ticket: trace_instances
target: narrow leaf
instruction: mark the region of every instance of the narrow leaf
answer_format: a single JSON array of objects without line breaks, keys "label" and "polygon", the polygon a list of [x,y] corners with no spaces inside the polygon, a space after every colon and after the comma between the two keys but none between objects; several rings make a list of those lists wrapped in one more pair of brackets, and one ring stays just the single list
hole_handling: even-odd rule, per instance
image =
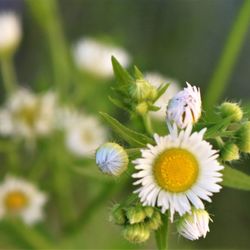
[{"label": "narrow leaf", "polygon": [[169,84],[164,83],[162,84],[161,85],[157,90],[158,91],[156,99],[153,101],[156,101],[165,93],[168,88],[170,84],[168,83]]},{"label": "narrow leaf", "polygon": [[250,191],[250,176],[238,170],[232,168],[228,166],[227,165],[223,171],[223,180],[222,185],[224,185],[226,187],[248,191]]},{"label": "narrow leaf", "polygon": [[152,139],[148,137],[143,134],[136,132],[128,128],[123,125],[118,121],[117,120],[106,113],[100,112],[100,113],[105,120],[105,121],[109,123],[109,124],[118,135],[128,143],[132,146],[141,147],[145,146],[148,143],[153,143],[153,139]]}]

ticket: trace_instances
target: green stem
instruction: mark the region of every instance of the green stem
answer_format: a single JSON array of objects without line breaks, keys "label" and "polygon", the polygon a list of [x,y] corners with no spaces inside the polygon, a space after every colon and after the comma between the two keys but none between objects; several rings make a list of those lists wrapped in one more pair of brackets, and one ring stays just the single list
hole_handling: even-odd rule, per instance
[{"label": "green stem", "polygon": [[3,57],[1,60],[1,66],[3,81],[5,89],[7,93],[8,94],[9,94],[13,92],[17,84],[16,76],[12,60],[12,57]]},{"label": "green stem", "polygon": [[169,229],[168,216],[168,212],[167,212],[162,216],[163,222],[163,223],[161,227],[155,232],[155,236],[157,247],[160,250],[167,250],[168,248],[168,233]]},{"label": "green stem", "polygon": [[246,36],[250,22],[250,0],[245,0],[240,9],[237,17],[234,23],[219,61],[215,71],[208,87],[207,93],[204,100],[204,106],[207,111],[209,115],[213,108],[219,100],[223,93],[224,89],[225,89],[231,75],[239,54],[241,48]]},{"label": "green stem", "polygon": [[152,136],[154,132],[153,131],[151,120],[151,119],[148,113],[144,115],[142,115],[142,118],[145,129],[148,134],[148,135]]}]

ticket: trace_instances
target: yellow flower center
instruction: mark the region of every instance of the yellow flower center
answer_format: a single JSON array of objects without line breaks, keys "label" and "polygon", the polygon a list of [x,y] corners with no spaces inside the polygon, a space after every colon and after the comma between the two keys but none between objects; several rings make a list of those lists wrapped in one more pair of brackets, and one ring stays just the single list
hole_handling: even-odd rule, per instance
[{"label": "yellow flower center", "polygon": [[163,152],[156,160],[154,166],[153,173],[154,171],[154,176],[159,186],[167,191],[174,192],[183,192],[189,189],[193,185],[197,178],[199,170],[199,166],[197,161],[193,154],[188,151],[184,149],[178,148],[172,148]]},{"label": "yellow flower center", "polygon": [[23,192],[17,191],[13,191],[9,193],[8,193],[5,199],[5,204],[8,211],[12,212],[16,212],[22,209],[27,205],[28,201],[27,197]]}]

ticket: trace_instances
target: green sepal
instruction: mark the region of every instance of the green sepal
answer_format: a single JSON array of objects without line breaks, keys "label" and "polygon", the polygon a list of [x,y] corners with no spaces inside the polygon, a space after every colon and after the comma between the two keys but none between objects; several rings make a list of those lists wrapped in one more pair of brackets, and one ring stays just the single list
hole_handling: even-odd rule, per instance
[{"label": "green sepal", "polygon": [[143,147],[147,144],[149,143],[152,144],[154,143],[153,139],[148,137],[143,134],[137,132],[127,128],[114,118],[109,115],[106,113],[100,112],[100,114],[105,120],[119,136],[132,146],[139,147]]},{"label": "green sepal", "polygon": [[227,165],[223,171],[223,180],[222,185],[226,187],[237,189],[241,190],[250,191],[250,176],[238,170],[232,168],[228,166]]},{"label": "green sepal", "polygon": [[161,84],[159,88],[157,90],[157,95],[154,101],[154,102],[158,100],[166,91],[170,85],[169,83],[164,83],[162,84]]},{"label": "green sepal", "polygon": [[118,99],[114,98],[110,96],[108,97],[110,101],[111,102],[116,106],[121,109],[129,113],[130,114],[132,114],[131,110],[127,107],[126,106],[125,104]]},{"label": "green sepal", "polygon": [[143,79],[144,78],[143,73],[139,70],[137,66],[134,66],[134,75],[136,79]]},{"label": "green sepal", "polygon": [[153,111],[158,111],[162,108],[159,107],[154,105],[150,105],[148,109],[148,110]]}]

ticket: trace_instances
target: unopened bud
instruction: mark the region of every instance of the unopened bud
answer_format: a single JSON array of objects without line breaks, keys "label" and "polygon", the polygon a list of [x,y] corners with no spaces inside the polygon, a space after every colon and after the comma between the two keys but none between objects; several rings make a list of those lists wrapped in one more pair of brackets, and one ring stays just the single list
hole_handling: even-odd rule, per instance
[{"label": "unopened bud", "polygon": [[145,226],[143,224],[139,223],[139,224],[128,225],[124,228],[123,233],[124,238],[129,241],[133,243],[140,243],[144,242],[149,239],[150,233],[149,229]]},{"label": "unopened bud", "polygon": [[239,149],[237,145],[233,143],[227,143],[229,144],[225,144],[221,151],[221,156],[224,161],[229,161],[238,160],[240,156],[239,155]]},{"label": "unopened bud", "polygon": [[240,129],[236,132],[237,142],[238,148],[239,146],[240,151],[247,153],[250,153],[250,121],[249,121],[245,123],[244,123]]},{"label": "unopened bud", "polygon": [[126,215],[124,209],[118,204],[117,204],[113,207],[110,220],[116,224],[120,225],[124,225],[126,221]]},{"label": "unopened bud", "polygon": [[147,206],[143,207],[143,208],[146,215],[146,217],[151,218],[154,213],[154,208],[150,206]]},{"label": "unopened bud", "polygon": [[135,108],[136,112],[141,115],[143,115],[147,113],[148,111],[148,104],[146,102],[142,102],[138,104]]},{"label": "unopened bud", "polygon": [[146,224],[148,228],[152,230],[156,230],[161,226],[162,222],[162,221],[161,217],[160,212],[156,211],[155,210],[152,216],[147,222]]},{"label": "unopened bud", "polygon": [[140,206],[136,206],[130,207],[128,208],[126,214],[130,224],[133,224],[143,222],[144,218],[145,220],[146,215],[142,206],[138,205]]},{"label": "unopened bud", "polygon": [[224,118],[231,117],[231,120],[234,122],[239,122],[243,117],[243,112],[239,105],[237,103],[225,102],[223,103],[222,103],[219,109],[220,109],[221,116]]}]

